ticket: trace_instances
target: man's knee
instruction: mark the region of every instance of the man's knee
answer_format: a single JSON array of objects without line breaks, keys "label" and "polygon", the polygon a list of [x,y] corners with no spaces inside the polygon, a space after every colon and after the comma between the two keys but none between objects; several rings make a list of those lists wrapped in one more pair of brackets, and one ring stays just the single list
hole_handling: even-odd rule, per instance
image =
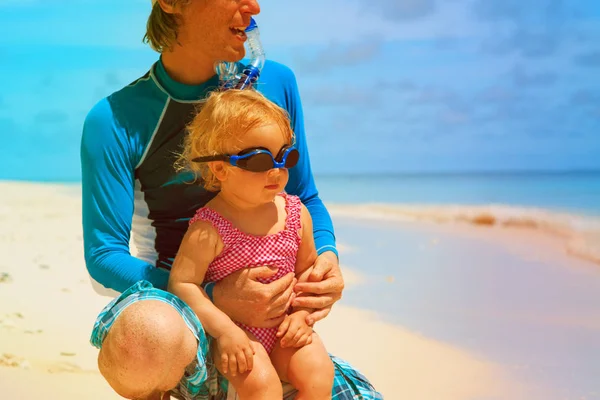
[{"label": "man's knee", "polygon": [[182,334],[187,328],[183,319],[176,309],[162,301],[152,300],[137,301],[124,309],[112,326],[103,343],[101,352],[111,352],[122,360],[131,358],[140,359],[154,358],[159,353],[163,353],[164,349],[176,347],[182,339]]},{"label": "man's knee", "polygon": [[178,331],[186,327],[182,317],[176,309],[170,305],[162,301],[156,300],[142,300],[134,303],[127,307],[116,320],[112,329],[122,329],[135,337],[139,337],[140,335],[149,336],[160,334],[160,336],[174,330]]},{"label": "man's knee", "polygon": [[[133,303],[124,310],[115,321],[103,342],[98,358],[98,366],[101,373],[112,387],[119,393],[135,393],[154,387],[157,381],[161,380],[166,371],[173,369],[174,364],[183,364],[178,362],[178,358],[182,356],[181,348],[190,347],[189,330],[180,314],[171,306],[163,302],[155,300],[144,300]],[[195,355],[195,350],[190,350],[191,355]]]}]

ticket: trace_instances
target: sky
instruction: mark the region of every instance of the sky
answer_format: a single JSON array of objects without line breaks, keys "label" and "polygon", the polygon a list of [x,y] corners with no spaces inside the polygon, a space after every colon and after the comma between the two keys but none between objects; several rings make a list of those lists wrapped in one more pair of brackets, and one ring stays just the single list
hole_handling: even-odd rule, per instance
[{"label": "sky", "polygon": [[[326,0],[283,1],[262,0],[262,12],[256,18],[267,57],[290,66],[296,74],[303,104],[311,158],[315,174],[350,174],[483,171],[600,169],[600,2],[593,0]],[[88,111],[96,102],[144,74],[159,56],[141,41],[150,7],[150,0],[0,0],[0,178],[53,181],[76,181],[80,179],[79,148],[82,125]]]}]

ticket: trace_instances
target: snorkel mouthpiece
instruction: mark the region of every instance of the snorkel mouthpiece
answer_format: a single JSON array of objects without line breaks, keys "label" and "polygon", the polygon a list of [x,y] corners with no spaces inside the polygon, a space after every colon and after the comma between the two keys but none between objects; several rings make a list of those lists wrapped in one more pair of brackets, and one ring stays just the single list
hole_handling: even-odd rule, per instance
[{"label": "snorkel mouthpiece", "polygon": [[242,70],[241,74],[238,73],[238,64],[233,62],[222,62],[217,65],[216,71],[219,76],[220,86],[223,91],[231,88],[240,89],[247,89],[252,87],[258,80],[265,62],[265,54],[260,39],[260,32],[254,18],[251,18],[250,24],[245,31],[247,38],[246,42],[247,54],[249,54],[250,61]]}]

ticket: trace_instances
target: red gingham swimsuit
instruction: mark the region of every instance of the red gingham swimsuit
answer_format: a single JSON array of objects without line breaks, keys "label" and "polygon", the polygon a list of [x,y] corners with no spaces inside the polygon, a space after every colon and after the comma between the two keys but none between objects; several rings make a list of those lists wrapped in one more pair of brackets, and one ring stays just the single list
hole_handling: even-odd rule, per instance
[{"label": "red gingham swimsuit", "polygon": [[[294,272],[297,253],[301,239],[299,234],[301,226],[300,218],[301,212],[301,203],[299,197],[281,193],[285,200],[286,220],[284,229],[277,233],[265,236],[256,236],[244,233],[235,227],[227,220],[214,210],[204,207],[198,210],[195,215],[190,221],[190,225],[197,221],[208,221],[215,227],[224,245],[222,252],[211,262],[205,276],[204,282],[217,282],[232,273],[246,267],[267,266],[279,268],[275,276],[265,280],[261,280],[262,283],[268,283],[278,279],[290,272]],[[247,326],[236,322],[237,325],[254,334],[269,354],[275,345],[277,328],[259,328]]]}]

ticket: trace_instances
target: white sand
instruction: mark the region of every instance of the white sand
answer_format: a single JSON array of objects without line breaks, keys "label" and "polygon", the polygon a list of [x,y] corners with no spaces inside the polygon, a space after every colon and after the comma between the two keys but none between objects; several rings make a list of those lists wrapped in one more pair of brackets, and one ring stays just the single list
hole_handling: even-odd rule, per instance
[{"label": "white sand", "polygon": [[[3,393],[1,398],[14,399],[105,399],[118,398],[110,389],[97,371],[96,362],[97,351],[87,341],[96,315],[110,299],[96,294],[92,289],[83,261],[79,191],[78,187],[68,189],[59,186],[8,182],[0,182],[0,306],[0,387]],[[503,370],[462,350],[426,338],[402,328],[379,321],[375,314],[344,306],[343,300],[317,328],[331,352],[349,361],[368,376],[387,399],[430,399],[521,398],[520,389]],[[360,275],[347,269],[346,278],[351,286],[360,284]],[[352,251],[347,251],[344,256],[346,261],[352,262]]]}]

